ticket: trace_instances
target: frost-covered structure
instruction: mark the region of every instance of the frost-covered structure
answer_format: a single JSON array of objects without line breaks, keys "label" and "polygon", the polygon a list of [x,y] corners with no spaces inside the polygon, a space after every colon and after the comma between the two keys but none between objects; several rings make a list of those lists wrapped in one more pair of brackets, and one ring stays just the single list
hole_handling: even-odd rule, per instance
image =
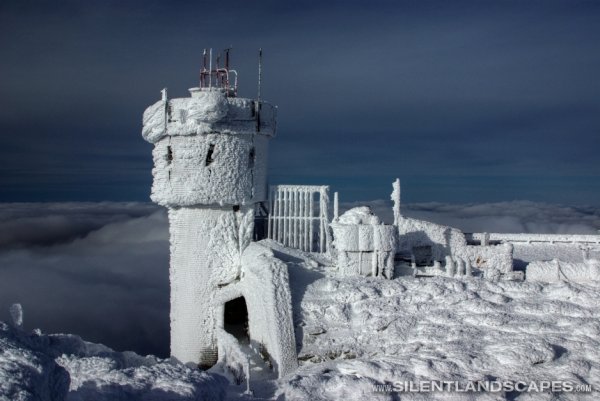
[{"label": "frost-covered structure", "polygon": [[400,181],[396,180],[393,184],[392,200],[394,221],[392,225],[383,224],[378,217],[374,215],[369,207],[356,207],[347,211],[341,216],[337,217],[337,192],[335,198],[334,217],[330,225],[332,229],[337,268],[341,275],[379,276],[391,279],[398,275],[431,276],[471,276],[476,271],[487,277],[521,278],[522,273],[513,271],[513,246],[509,243],[502,243],[491,245],[487,242],[479,244],[468,243],[465,234],[454,228],[407,217],[401,213],[400,202]]},{"label": "frost-covered structure", "polygon": [[266,177],[268,142],[276,133],[276,107],[257,99],[238,98],[229,83],[230,70],[226,61],[226,68],[210,67],[202,70],[200,87],[190,89],[190,98],[169,99],[164,89],[162,99],[146,109],[143,118],[142,137],[154,145],[153,156],[154,162],[151,200],[169,209],[171,266],[170,271],[171,293],[171,355],[181,361],[208,367],[217,363],[219,344],[218,328],[225,327],[228,306],[237,310],[245,309],[231,324],[247,342],[258,344],[280,375],[285,374],[296,366],[289,285],[286,268],[266,252],[247,248],[252,239],[256,204],[266,200]]},{"label": "frost-covered structure", "polygon": [[329,250],[331,238],[328,228],[329,220],[328,206],[329,202],[329,186],[289,185],[275,185],[270,187],[269,202],[268,201],[269,212],[267,222],[267,237],[275,240],[287,246],[293,247],[304,251],[325,253]]},{"label": "frost-covered structure", "polygon": [[362,275],[383,276],[389,279],[394,278],[395,257],[398,239],[398,231],[396,226],[382,224],[378,217],[373,214],[369,207],[358,207],[349,210],[330,224],[335,238],[334,243],[337,253],[337,263],[340,272],[345,275]]},{"label": "frost-covered structure", "polygon": [[334,254],[338,272],[342,275],[382,276],[388,278],[400,275],[458,277],[476,275],[493,281],[500,279],[541,281],[547,282],[560,281],[587,282],[600,279],[598,270],[600,251],[600,235],[499,234],[493,233],[464,233],[455,228],[404,216],[401,211],[400,198],[400,182],[398,178],[393,184],[392,199],[393,225],[383,225],[368,207],[354,207],[338,218],[337,192],[334,199],[334,217],[330,225],[332,230]]},{"label": "frost-covered structure", "polygon": [[[164,89],[162,99],[146,109],[143,118],[143,137],[154,145],[152,201],[168,208],[170,230],[171,332],[171,355],[180,361],[207,367],[226,375],[237,386],[244,382],[248,393],[253,373],[252,364],[261,359],[281,378],[298,367],[297,350],[303,346],[303,336],[325,334],[318,325],[294,328],[294,321],[301,321],[306,311],[297,309],[308,283],[315,277],[338,276],[348,280],[360,280],[363,275],[391,279],[400,276],[432,277],[437,276],[459,278],[477,276],[491,281],[524,279],[524,269],[514,270],[523,261],[529,263],[527,281],[584,281],[598,278],[600,263],[589,256],[600,251],[600,237],[499,235],[482,233],[466,234],[455,228],[411,218],[401,213],[399,179],[392,184],[393,224],[385,224],[367,207],[355,207],[339,215],[338,194],[334,196],[333,219],[329,219],[329,187],[324,185],[273,185],[266,194],[268,143],[276,132],[276,108],[260,99],[237,98],[237,86],[228,84],[231,71],[226,60],[225,68],[202,68],[200,87],[191,89],[189,98],[169,99]],[[581,260],[556,261],[547,250],[530,249],[532,240],[553,246],[555,240],[572,250],[587,250]],[[255,231],[256,209],[261,212],[262,234]],[[328,305],[328,313],[344,315],[341,305]],[[290,286],[290,273],[299,281]],[[290,265],[302,270],[291,273]],[[266,241],[252,242],[267,237]]]}]

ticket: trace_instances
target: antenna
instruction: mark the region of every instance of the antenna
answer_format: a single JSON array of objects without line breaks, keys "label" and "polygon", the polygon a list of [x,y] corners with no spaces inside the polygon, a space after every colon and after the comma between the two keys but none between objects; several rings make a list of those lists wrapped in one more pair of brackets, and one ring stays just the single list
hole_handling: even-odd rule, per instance
[{"label": "antenna", "polygon": [[207,56],[206,48],[204,48],[203,51],[203,63],[201,72],[200,77],[200,86],[202,89],[205,85],[205,77],[207,60],[206,56]]},{"label": "antenna", "polygon": [[257,132],[260,132],[260,127],[261,123],[260,118],[260,112],[261,106],[260,108],[261,89],[262,67],[262,48],[259,48],[258,71],[258,86],[257,101],[255,105],[256,124],[256,128]]},{"label": "antenna", "polygon": [[209,53],[209,88],[212,88],[212,48],[210,48]]},{"label": "antenna", "polygon": [[260,103],[261,93],[261,86],[262,66],[262,48],[259,49],[258,69],[258,88],[257,101],[258,105]]}]

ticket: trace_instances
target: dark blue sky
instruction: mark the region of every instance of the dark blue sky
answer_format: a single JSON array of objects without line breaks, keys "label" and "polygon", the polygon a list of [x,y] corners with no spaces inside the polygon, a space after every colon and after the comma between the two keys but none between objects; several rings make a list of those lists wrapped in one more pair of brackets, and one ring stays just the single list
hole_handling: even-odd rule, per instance
[{"label": "dark blue sky", "polygon": [[240,74],[241,96],[256,96],[256,48],[264,48],[264,98],[279,106],[279,131],[271,146],[270,175],[273,183],[330,184],[346,201],[388,198],[393,178],[402,178],[404,201],[479,202],[522,199],[560,203],[600,205],[600,1],[379,1],[301,2],[71,1],[1,1],[0,8],[0,201],[101,200],[147,200],[151,181],[151,146],[140,137],[142,111],[158,99],[160,89],[167,86],[171,96],[187,96],[187,88],[197,85],[202,48],[234,46],[233,61]]}]

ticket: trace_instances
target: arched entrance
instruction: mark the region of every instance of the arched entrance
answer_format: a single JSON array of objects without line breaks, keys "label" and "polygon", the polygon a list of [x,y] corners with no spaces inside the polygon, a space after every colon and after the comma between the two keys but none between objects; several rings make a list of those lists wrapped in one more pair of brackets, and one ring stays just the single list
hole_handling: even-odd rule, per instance
[{"label": "arched entrance", "polygon": [[239,297],[225,303],[224,310],[224,329],[229,333],[238,339],[240,343],[245,344],[249,343],[248,324],[248,310],[244,297]]}]

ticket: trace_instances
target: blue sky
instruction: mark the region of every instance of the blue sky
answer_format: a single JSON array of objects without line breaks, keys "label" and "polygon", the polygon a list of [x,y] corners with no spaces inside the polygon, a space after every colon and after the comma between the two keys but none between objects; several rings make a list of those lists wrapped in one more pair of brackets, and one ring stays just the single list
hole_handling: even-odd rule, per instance
[{"label": "blue sky", "polygon": [[151,177],[151,146],[140,137],[142,110],[159,98],[159,90],[166,86],[172,96],[187,96],[187,89],[197,84],[202,49],[233,47],[233,62],[240,74],[240,95],[252,98],[256,93],[256,48],[264,48],[263,97],[279,106],[278,137],[271,142],[270,173],[272,183],[330,184],[346,201],[388,198],[393,178],[401,177],[405,202],[481,202],[527,200],[572,204],[600,205],[600,3],[591,1],[391,1],[297,2],[75,1],[6,1],[0,3],[0,201],[117,200],[148,200]]}]

